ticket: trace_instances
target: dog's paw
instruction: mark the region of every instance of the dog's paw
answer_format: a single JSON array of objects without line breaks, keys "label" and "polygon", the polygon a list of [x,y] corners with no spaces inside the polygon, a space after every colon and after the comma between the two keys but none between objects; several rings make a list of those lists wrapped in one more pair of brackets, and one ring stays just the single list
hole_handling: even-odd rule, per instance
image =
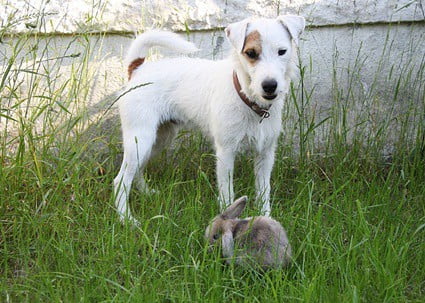
[{"label": "dog's paw", "polygon": [[120,220],[123,225],[128,224],[132,227],[137,228],[141,226],[141,223],[136,219],[133,216],[129,215],[121,215],[120,213]]},{"label": "dog's paw", "polygon": [[270,210],[270,205],[265,203],[264,203],[261,210],[261,215],[266,217],[270,217],[271,209]]},{"label": "dog's paw", "polygon": [[141,190],[141,192],[149,196],[158,194],[161,192],[158,190],[150,188],[146,188],[146,189]]},{"label": "dog's paw", "polygon": [[145,182],[143,181],[137,181],[136,186],[137,190],[141,193],[147,195],[152,195],[157,194],[160,192],[157,190],[149,188]]}]

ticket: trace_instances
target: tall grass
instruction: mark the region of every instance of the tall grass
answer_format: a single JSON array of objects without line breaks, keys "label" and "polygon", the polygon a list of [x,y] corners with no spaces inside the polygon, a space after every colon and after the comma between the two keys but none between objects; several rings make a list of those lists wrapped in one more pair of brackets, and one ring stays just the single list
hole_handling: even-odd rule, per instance
[{"label": "tall grass", "polygon": [[[1,127],[0,206],[0,299],[5,302],[40,301],[112,301],[217,302],[224,301],[275,302],[299,301],[314,302],[379,302],[422,301],[424,296],[425,231],[424,142],[425,131],[424,92],[424,59],[419,67],[408,60],[398,67],[393,63],[385,83],[390,89],[383,95],[379,75],[387,66],[384,60],[391,48],[390,39],[381,56],[383,62],[377,69],[376,83],[359,95],[359,76],[365,59],[360,48],[354,65],[346,67],[347,77],[341,78],[336,66],[339,59],[335,50],[332,109],[324,116],[317,116],[314,88],[309,88],[307,79],[313,63],[300,61],[301,69],[300,81],[292,86],[286,114],[294,121],[292,132],[285,132],[280,143],[273,175],[273,216],[285,226],[294,249],[294,263],[287,269],[263,273],[225,265],[218,251],[209,253],[202,235],[207,222],[217,213],[214,161],[209,144],[198,134],[182,135],[174,151],[165,153],[148,167],[147,176],[158,193],[150,197],[133,191],[131,201],[134,214],[143,223],[136,229],[120,223],[113,206],[111,184],[117,170],[115,159],[120,157],[121,147],[116,141],[109,142],[101,134],[87,138],[84,131],[98,122],[88,119],[87,101],[94,76],[91,60],[97,48],[91,46],[92,37],[87,33],[73,36],[64,51],[55,51],[55,38],[31,33],[10,37],[6,26],[0,34],[3,45],[2,62],[0,123]],[[254,195],[253,163],[249,155],[237,158],[235,185],[238,194]],[[374,120],[369,117],[371,104],[381,102],[406,105],[404,109]],[[364,104],[363,115],[352,123],[351,111],[353,104]],[[397,130],[390,158],[385,148],[389,134],[394,135],[394,126]],[[107,155],[89,148],[100,143],[110,146]],[[255,205],[251,204],[246,215],[256,213]],[[296,138],[293,146],[287,143]]]}]

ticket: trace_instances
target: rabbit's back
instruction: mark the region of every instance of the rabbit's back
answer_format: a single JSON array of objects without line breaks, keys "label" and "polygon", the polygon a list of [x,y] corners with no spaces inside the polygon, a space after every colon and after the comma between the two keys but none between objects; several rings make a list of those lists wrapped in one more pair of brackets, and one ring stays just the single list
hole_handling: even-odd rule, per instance
[{"label": "rabbit's back", "polygon": [[245,255],[252,258],[260,265],[267,268],[284,266],[290,262],[291,250],[286,233],[280,223],[268,217],[259,216],[261,217],[249,218],[240,220],[236,225],[234,231],[234,237],[238,247],[240,248],[239,255],[240,259]]}]

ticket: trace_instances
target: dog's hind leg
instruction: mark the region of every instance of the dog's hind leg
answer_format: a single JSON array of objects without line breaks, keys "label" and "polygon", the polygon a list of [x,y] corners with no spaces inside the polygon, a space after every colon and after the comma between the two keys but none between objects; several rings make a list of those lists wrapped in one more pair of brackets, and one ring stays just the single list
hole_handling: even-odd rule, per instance
[{"label": "dog's hind leg", "polygon": [[[138,190],[142,193],[147,194],[151,194],[155,193],[155,191],[149,188],[149,187],[146,182],[144,177],[144,173],[145,165],[142,164],[138,169],[136,173],[135,180],[135,185]],[[147,160],[145,163],[146,164]]]},{"label": "dog's hind leg", "polygon": [[[156,140],[154,145],[152,149],[150,158],[154,157],[160,153],[163,149],[170,146],[173,140],[177,134],[180,128],[179,124],[173,121],[169,121],[171,122],[162,123],[158,128],[156,136]],[[144,171],[145,165],[142,165],[138,170],[137,176],[135,181],[135,185],[140,192],[147,194],[152,194],[157,191],[153,189],[149,189],[144,178]]]},{"label": "dog's hind leg", "polygon": [[128,198],[132,182],[135,175],[138,170],[143,168],[150,157],[151,152],[156,136],[156,125],[152,124],[139,130],[128,130],[123,134],[124,142],[124,155],[122,164],[119,172],[114,181],[115,206],[122,221],[128,220],[133,224],[138,224],[138,222],[131,214],[128,204]]}]

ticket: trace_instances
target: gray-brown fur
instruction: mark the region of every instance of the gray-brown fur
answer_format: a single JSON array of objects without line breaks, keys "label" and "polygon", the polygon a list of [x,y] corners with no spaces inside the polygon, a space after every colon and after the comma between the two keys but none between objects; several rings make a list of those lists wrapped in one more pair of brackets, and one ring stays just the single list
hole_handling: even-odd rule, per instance
[{"label": "gray-brown fur", "polygon": [[[279,222],[271,218],[262,216],[242,219],[237,218],[243,210],[245,206],[247,198],[242,196],[220,215],[214,218],[207,228],[206,233],[206,237],[211,245],[221,238],[223,255],[231,263],[233,258],[237,264],[248,264],[257,265],[265,269],[270,268],[277,268],[286,266],[291,261],[291,248],[285,231]],[[213,238],[216,234],[216,239]]]}]

